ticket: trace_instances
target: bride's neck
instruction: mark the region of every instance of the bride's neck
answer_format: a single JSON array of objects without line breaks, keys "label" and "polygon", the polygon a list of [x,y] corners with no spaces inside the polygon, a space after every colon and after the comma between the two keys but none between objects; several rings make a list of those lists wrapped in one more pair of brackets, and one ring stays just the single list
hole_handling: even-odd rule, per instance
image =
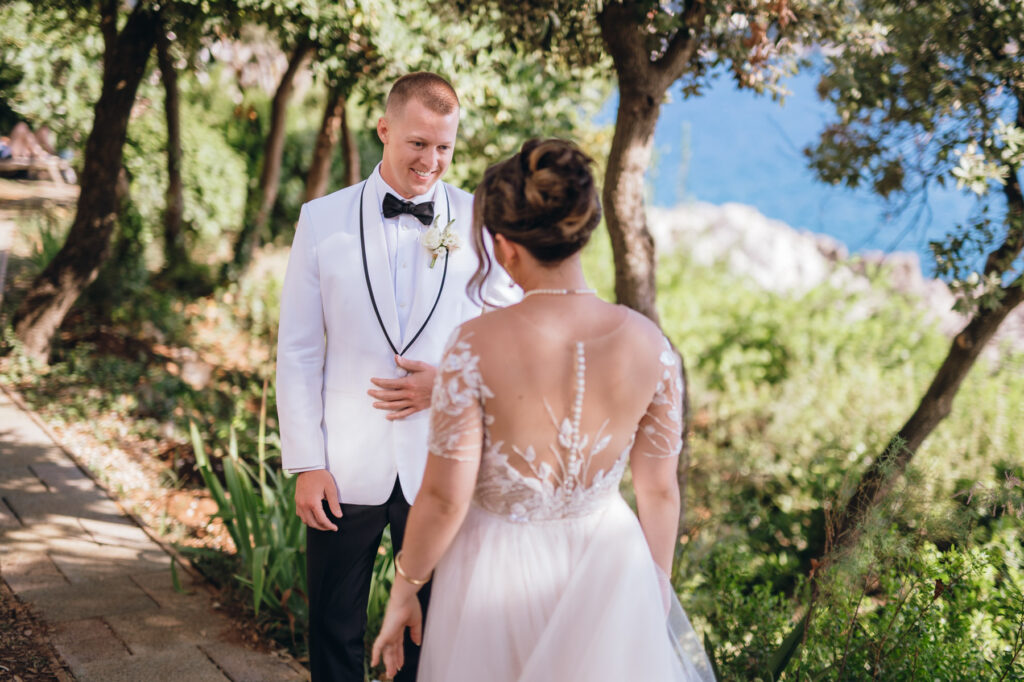
[{"label": "bride's neck", "polygon": [[576,253],[555,266],[546,266],[539,263],[533,264],[528,268],[524,268],[524,272],[520,273],[519,284],[526,291],[537,289],[582,289],[589,288],[583,272],[580,256]]}]

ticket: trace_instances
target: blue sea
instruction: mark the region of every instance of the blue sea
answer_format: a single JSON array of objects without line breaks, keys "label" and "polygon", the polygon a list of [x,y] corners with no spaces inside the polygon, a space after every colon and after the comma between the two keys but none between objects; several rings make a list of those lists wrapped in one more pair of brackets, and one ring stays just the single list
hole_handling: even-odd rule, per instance
[{"label": "blue sea", "polygon": [[[754,206],[763,214],[797,228],[830,235],[845,244],[852,253],[870,250],[917,252],[925,273],[934,272],[929,240],[942,238],[978,206],[972,197],[954,188],[931,188],[924,211],[911,210],[896,216],[881,198],[866,189],[852,190],[819,182],[808,168],[802,149],[813,143],[834,114],[828,105],[818,99],[815,88],[819,76],[807,70],[784,82],[792,94],[781,103],[748,91],[739,91],[728,77],[720,77],[702,96],[684,99],[678,86],[671,90],[672,101],[664,104],[656,131],[654,159],[648,177],[651,204],[668,207],[694,200],[717,204],[736,202]],[[612,121],[617,101],[614,96],[598,119]]]}]

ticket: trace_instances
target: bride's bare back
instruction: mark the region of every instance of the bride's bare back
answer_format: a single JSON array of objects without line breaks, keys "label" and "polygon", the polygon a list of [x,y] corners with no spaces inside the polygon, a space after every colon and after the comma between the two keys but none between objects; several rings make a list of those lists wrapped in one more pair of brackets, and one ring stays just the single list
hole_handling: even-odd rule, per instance
[{"label": "bride's bare back", "polygon": [[628,459],[638,457],[669,458],[677,456],[681,441],[681,381],[676,358],[656,325],[629,309],[603,302],[592,295],[540,295],[466,323],[454,336],[442,362],[435,388],[430,454],[480,464],[474,499],[478,506],[514,521],[546,520],[585,515],[617,488]]}]

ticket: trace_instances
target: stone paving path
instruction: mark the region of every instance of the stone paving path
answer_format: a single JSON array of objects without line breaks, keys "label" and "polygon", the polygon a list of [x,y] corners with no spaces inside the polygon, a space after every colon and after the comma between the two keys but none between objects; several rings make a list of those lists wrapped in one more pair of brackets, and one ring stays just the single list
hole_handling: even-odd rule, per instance
[{"label": "stone paving path", "polygon": [[47,434],[4,390],[0,390],[0,576],[23,602],[29,603],[50,627],[52,643],[77,680],[102,682],[180,680],[195,681],[308,680],[308,673],[294,661],[245,647],[227,617],[212,609],[212,594],[203,582],[179,565],[177,572],[184,594],[173,588],[170,555],[126,514]]}]

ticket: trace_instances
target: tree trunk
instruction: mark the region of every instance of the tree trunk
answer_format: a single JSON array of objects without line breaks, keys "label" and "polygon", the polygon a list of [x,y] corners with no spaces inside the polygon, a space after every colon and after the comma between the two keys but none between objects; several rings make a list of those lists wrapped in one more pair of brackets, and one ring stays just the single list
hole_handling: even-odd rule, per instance
[{"label": "tree trunk", "polygon": [[[117,179],[122,166],[123,150],[131,109],[151,51],[155,43],[159,24],[155,13],[144,3],[137,3],[119,35],[105,29],[106,42],[102,91],[95,108],[93,127],[86,144],[76,216],[63,247],[31,285],[14,318],[15,333],[23,344],[26,353],[43,362],[47,360],[53,337],[68,311],[88,284],[94,280],[109,251],[110,239],[118,214]],[[116,26],[116,4],[104,3],[103,27]]]},{"label": "tree trunk", "polygon": [[[885,451],[876,458],[862,475],[855,490],[835,524],[831,536],[831,547],[819,547],[819,554],[847,546],[854,540],[858,526],[866,514],[888,490],[896,476],[904,472],[923,441],[951,411],[953,400],[962,382],[1006,316],[1024,300],[1024,274],[1003,289],[1003,296],[994,308],[980,307],[968,324],[953,340],[949,351],[914,413],[889,443]],[[1011,169],[1004,187],[1008,211],[1007,215],[1008,231],[1003,243],[988,256],[985,268],[986,276],[1003,276],[1024,249],[1024,199],[1016,169]]]},{"label": "tree trunk", "polygon": [[640,312],[654,321],[659,322],[656,306],[656,256],[654,242],[647,226],[644,199],[644,174],[650,162],[655,128],[667,90],[688,69],[698,44],[697,31],[703,25],[704,3],[689,3],[680,19],[680,28],[672,35],[660,57],[652,59],[649,26],[642,18],[646,11],[634,0],[605,4],[599,18],[602,38],[615,67],[619,89],[619,103],[613,139],[606,170],[603,191],[605,218],[613,248],[615,267],[615,289],[617,301]]},{"label": "tree trunk", "polygon": [[287,106],[293,92],[295,77],[314,50],[314,44],[303,40],[293,49],[287,68],[282,77],[272,102],[270,125],[264,149],[263,163],[258,191],[259,202],[257,210],[243,225],[236,244],[233,261],[236,267],[241,268],[248,264],[263,235],[278,194],[282,158],[285,140]]},{"label": "tree trunk", "polygon": [[346,97],[338,86],[329,87],[326,105],[321,125],[314,148],[313,155],[307,179],[304,201],[308,202],[326,194],[330,177],[331,160],[338,141],[346,104]]},{"label": "tree trunk", "polygon": [[182,224],[184,205],[181,165],[182,150],[180,122],[180,99],[178,85],[178,76],[170,51],[171,47],[166,28],[161,26],[157,37],[156,48],[158,64],[165,93],[165,114],[167,129],[167,166],[168,182],[165,195],[165,208],[163,217],[164,235],[165,270],[171,270],[188,263],[188,256]]},{"label": "tree trunk", "polygon": [[356,184],[362,180],[361,165],[359,150],[357,142],[349,124],[349,120],[347,114],[347,108],[343,108],[341,122],[341,133],[342,153],[346,164],[345,185],[350,186]]},{"label": "tree trunk", "polygon": [[632,74],[620,73],[619,104],[611,149],[608,159],[603,190],[606,223],[613,249],[615,269],[615,292],[617,301],[640,312],[658,324],[659,318],[656,307],[656,257],[654,241],[646,223],[644,175],[651,158],[654,132],[660,111],[660,103],[666,92],[645,92],[629,84]]},{"label": "tree trunk", "polygon": [[[605,4],[599,18],[602,38],[614,64],[619,87],[619,103],[612,144],[607,164],[603,189],[605,220],[612,244],[615,269],[615,290],[617,301],[643,314],[660,326],[656,305],[656,255],[654,241],[647,227],[644,199],[644,174],[650,162],[655,128],[667,90],[686,70],[697,46],[696,29],[703,24],[704,3],[690,3],[681,17],[681,27],[671,38],[661,56],[652,61],[648,41],[648,25],[637,18],[644,13],[634,0]],[[680,528],[684,528],[685,500],[689,463],[689,446],[688,439],[690,402],[687,390],[684,394],[683,417],[684,431],[677,476],[681,499],[680,510]],[[684,388],[688,385],[684,358],[678,352]]]}]

